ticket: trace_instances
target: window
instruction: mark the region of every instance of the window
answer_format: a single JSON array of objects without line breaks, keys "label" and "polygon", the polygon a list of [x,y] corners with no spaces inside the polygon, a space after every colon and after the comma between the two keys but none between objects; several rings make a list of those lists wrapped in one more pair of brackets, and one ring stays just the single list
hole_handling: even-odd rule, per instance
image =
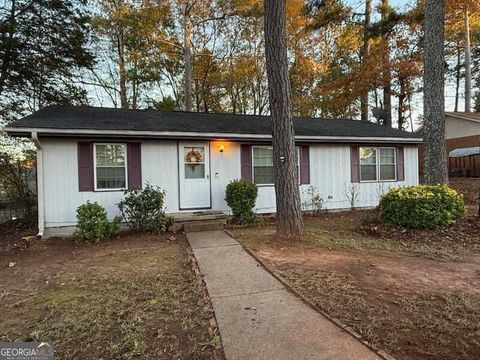
[{"label": "window", "polygon": [[[273,148],[270,146],[253,146],[253,183],[260,185],[270,185],[274,184]],[[299,155],[300,157],[299,147],[296,147],[297,171],[297,176],[300,177],[300,172],[299,165],[300,167]]]},{"label": "window", "polygon": [[396,165],[395,152],[395,148],[379,148],[380,155],[379,174],[380,181],[390,181],[396,179]]},{"label": "window", "polygon": [[392,147],[360,147],[360,180],[365,182],[372,181],[396,181],[396,149]]},{"label": "window", "polygon": [[253,182],[256,184],[274,184],[274,179],[273,154],[273,147],[253,147]]},{"label": "window", "polygon": [[113,190],[124,189],[127,187],[126,164],[126,144],[95,144],[95,190]]},{"label": "window", "polygon": [[205,147],[184,147],[185,173],[185,179],[205,178],[205,157],[204,159]]},{"label": "window", "polygon": [[361,181],[377,181],[377,149],[372,147],[360,147],[360,177]]}]

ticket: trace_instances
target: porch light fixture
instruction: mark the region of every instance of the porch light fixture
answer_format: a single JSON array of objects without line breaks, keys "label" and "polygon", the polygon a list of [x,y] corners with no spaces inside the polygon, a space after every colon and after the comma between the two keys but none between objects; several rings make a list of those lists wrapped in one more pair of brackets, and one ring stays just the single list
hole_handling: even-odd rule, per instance
[{"label": "porch light fixture", "polygon": [[224,152],[224,145],[223,144],[219,146],[219,152],[222,153]]}]

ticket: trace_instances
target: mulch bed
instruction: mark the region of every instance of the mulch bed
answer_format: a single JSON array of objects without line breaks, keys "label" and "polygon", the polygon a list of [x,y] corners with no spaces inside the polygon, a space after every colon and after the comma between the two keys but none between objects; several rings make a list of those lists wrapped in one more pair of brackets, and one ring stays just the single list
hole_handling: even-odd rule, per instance
[{"label": "mulch bed", "polygon": [[480,178],[449,178],[449,186],[456,190],[460,193],[464,195],[465,203],[469,205],[478,205],[479,203],[480,182]]},{"label": "mulch bed", "polygon": [[480,244],[480,218],[476,215],[467,215],[454,225],[433,230],[425,229],[411,229],[397,228],[389,224],[381,222],[377,223],[363,224],[361,229],[364,233],[378,238],[389,239],[401,242],[424,244],[447,243],[451,242],[460,243],[466,246]]}]

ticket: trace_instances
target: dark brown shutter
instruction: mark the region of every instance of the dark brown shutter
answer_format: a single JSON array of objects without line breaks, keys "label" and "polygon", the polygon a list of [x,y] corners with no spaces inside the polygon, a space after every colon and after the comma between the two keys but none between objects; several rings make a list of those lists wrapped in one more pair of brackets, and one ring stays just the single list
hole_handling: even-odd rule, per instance
[{"label": "dark brown shutter", "polygon": [[93,143],[89,142],[78,142],[77,150],[78,154],[78,171],[79,191],[94,191],[94,170],[93,147]]},{"label": "dark brown shutter", "polygon": [[241,147],[241,178],[250,181],[252,181],[252,146],[247,144],[242,144]]},{"label": "dark brown shutter", "polygon": [[404,147],[400,146],[397,149],[396,153],[397,181],[403,181],[405,180],[404,169]]},{"label": "dark brown shutter", "polygon": [[127,148],[127,153],[128,175],[128,189],[141,189],[142,185],[141,166],[141,143],[128,143]]},{"label": "dark brown shutter", "polygon": [[352,183],[356,183],[360,182],[360,163],[359,150],[359,146],[352,145],[351,148],[351,181]]},{"label": "dark brown shutter", "polygon": [[300,146],[300,184],[310,184],[310,171],[309,164],[310,166],[309,159],[309,146]]}]

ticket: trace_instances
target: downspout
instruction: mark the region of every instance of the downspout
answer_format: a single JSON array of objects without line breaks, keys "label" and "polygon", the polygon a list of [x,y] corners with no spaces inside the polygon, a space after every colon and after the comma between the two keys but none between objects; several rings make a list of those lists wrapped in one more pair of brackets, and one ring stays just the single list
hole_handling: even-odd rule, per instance
[{"label": "downspout", "polygon": [[36,148],[37,162],[37,197],[38,205],[37,203],[38,219],[38,232],[37,237],[42,238],[44,234],[45,222],[44,194],[43,157],[43,150],[40,143],[37,132],[32,132],[31,136]]}]

